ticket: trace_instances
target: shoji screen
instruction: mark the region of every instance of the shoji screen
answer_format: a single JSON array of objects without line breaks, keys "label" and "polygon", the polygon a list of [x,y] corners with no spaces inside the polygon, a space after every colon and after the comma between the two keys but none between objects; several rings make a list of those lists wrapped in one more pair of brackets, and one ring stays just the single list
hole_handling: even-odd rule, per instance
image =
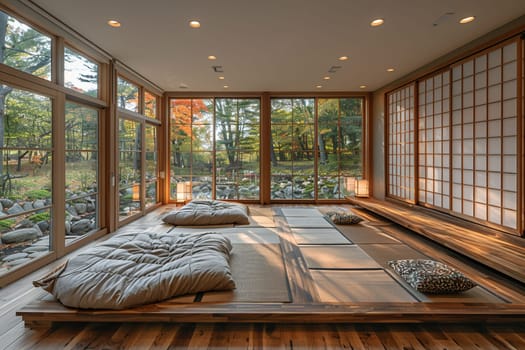
[{"label": "shoji screen", "polygon": [[486,52],[452,67],[452,191],[453,195],[452,210],[457,213],[511,228],[516,230],[518,223],[518,152],[519,148],[518,111],[518,43],[515,41]]},{"label": "shoji screen", "polygon": [[424,204],[438,208],[449,209],[450,205],[450,114],[450,72],[447,70],[419,82],[418,87],[418,145],[419,156],[418,171],[419,191],[418,202]]},{"label": "shoji screen", "polygon": [[388,136],[388,155],[387,159],[388,181],[388,196],[395,197],[410,202],[415,202],[415,94],[415,83],[387,94],[388,116],[388,124],[387,128]]}]

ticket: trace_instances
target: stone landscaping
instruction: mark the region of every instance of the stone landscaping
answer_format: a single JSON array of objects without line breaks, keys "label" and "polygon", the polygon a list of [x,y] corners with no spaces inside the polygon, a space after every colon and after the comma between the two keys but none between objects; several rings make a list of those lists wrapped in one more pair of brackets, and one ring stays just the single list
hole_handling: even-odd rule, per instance
[{"label": "stone landscaping", "polygon": [[[24,264],[47,253],[50,245],[49,240],[51,232],[50,199],[24,200],[14,200],[7,198],[0,198],[0,275],[12,268]],[[65,192],[68,199],[66,206],[66,219],[65,223],[66,245],[96,228],[96,197],[85,192]]]}]

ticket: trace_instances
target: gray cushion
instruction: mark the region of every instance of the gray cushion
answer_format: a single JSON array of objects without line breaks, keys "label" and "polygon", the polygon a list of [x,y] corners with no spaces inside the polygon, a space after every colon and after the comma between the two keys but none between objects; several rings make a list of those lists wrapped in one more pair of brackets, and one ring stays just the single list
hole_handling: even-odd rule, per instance
[{"label": "gray cushion", "polygon": [[405,259],[389,261],[388,265],[410,285],[420,292],[434,294],[446,294],[464,292],[476,286],[476,283],[471,280],[460,272],[455,269],[437,261],[421,259]]},{"label": "gray cushion", "polygon": [[188,226],[218,225],[227,224],[240,224],[242,225],[249,224],[248,211],[247,207],[241,204],[235,203],[212,200],[194,200],[182,207],[172,211],[165,215],[162,219],[166,223],[175,225]]}]

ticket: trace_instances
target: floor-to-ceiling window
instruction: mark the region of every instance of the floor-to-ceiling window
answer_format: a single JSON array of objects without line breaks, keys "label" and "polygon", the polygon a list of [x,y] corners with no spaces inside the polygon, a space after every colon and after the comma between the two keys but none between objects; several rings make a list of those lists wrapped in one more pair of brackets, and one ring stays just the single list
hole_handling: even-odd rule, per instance
[{"label": "floor-to-ceiling window", "polygon": [[208,199],[257,200],[260,195],[260,99],[244,98],[215,98],[193,99],[175,98],[170,100],[170,198],[176,201],[186,201],[192,199]]},{"label": "floor-to-ceiling window", "polygon": [[0,83],[0,286],[63,255],[87,241],[106,224],[100,213],[100,203],[103,198],[103,185],[100,181],[100,164],[104,164],[104,156],[100,154],[101,140],[101,123],[107,105],[100,90],[100,67],[108,62],[99,56],[95,59],[77,48],[74,42],[67,42],[25,23],[20,19],[5,12],[0,11]]},{"label": "floor-to-ceiling window", "polygon": [[363,119],[364,99],[359,97],[350,98],[271,98],[271,200],[339,200],[350,194],[349,179],[361,178],[363,174]]},{"label": "floor-to-ceiling window", "polygon": [[159,126],[157,104],[158,97],[137,84],[119,75],[117,79],[118,133],[118,183],[119,221],[124,222],[134,216],[143,214],[146,209],[151,207],[159,202],[159,187],[158,130]]}]

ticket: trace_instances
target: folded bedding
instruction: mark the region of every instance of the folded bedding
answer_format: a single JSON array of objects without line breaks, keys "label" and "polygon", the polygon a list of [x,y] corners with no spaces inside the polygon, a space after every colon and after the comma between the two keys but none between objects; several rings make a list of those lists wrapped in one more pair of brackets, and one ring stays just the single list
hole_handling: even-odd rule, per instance
[{"label": "folded bedding", "polygon": [[175,209],[167,214],[162,218],[164,222],[175,225],[188,226],[217,225],[228,224],[249,224],[248,211],[247,207],[241,204],[214,200],[194,200],[179,209]]},{"label": "folded bedding", "polygon": [[211,232],[193,233],[169,233],[134,232],[119,234],[72,258],[59,268],[38,281],[33,282],[35,286],[42,287],[53,295],[63,304],[70,307],[89,309],[122,309],[160,301],[180,295],[213,290],[229,290],[235,288],[229,263],[232,246],[228,238],[223,235]]}]

